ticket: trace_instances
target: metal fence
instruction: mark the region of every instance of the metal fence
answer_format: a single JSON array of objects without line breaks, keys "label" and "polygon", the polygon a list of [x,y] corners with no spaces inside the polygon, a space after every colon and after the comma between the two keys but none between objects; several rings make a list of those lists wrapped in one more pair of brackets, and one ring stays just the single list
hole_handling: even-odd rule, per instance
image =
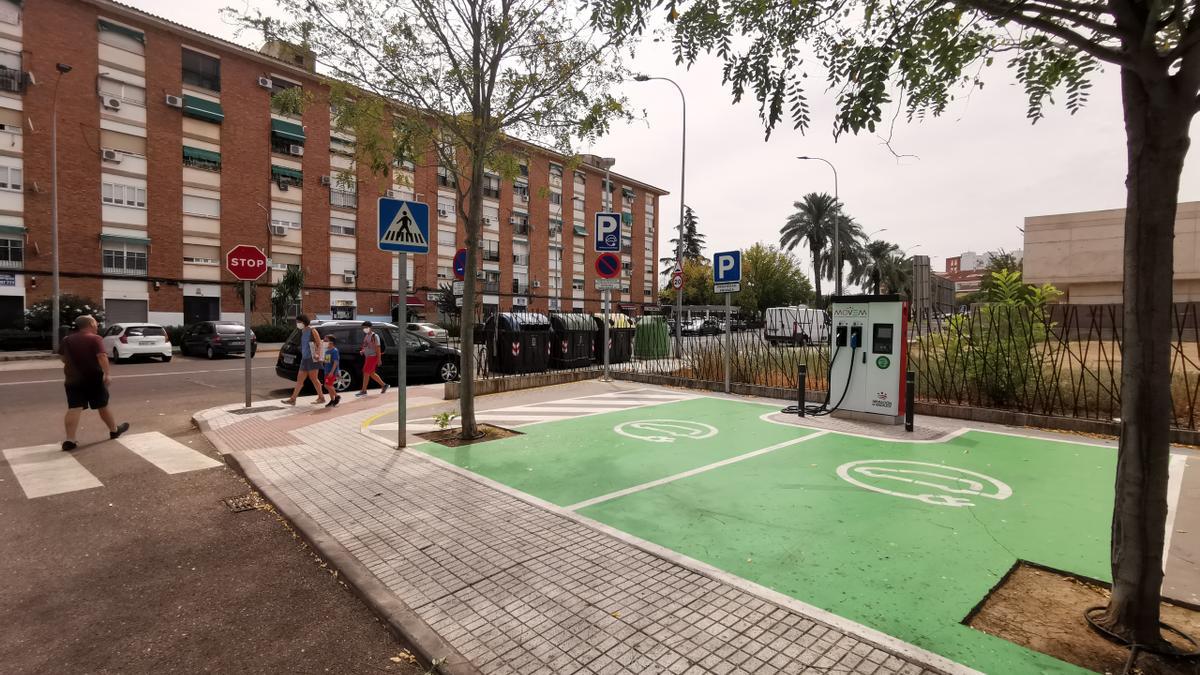
[{"label": "metal fence", "polygon": [[[1059,305],[1040,310],[992,305],[977,306],[967,313],[947,314],[931,311],[912,314],[908,323],[909,369],[918,373],[917,401],[1106,421],[1120,417],[1122,307],[1118,305]],[[788,332],[735,322],[729,341],[732,383],[796,389],[800,364],[807,366],[807,389],[827,391],[830,347],[807,337],[827,334],[818,327],[795,325]],[[722,317],[714,316],[712,322],[691,322],[676,352],[673,337],[669,354],[645,357],[632,350],[631,358],[612,363],[613,370],[658,375],[709,383],[723,382],[726,339]],[[1200,392],[1200,308],[1195,302],[1174,305],[1171,356],[1174,427],[1195,431]],[[512,349],[494,333],[477,331],[477,378],[487,378],[509,374],[496,371],[490,350]],[[600,358],[598,354],[588,367],[596,368]],[[557,349],[558,343],[550,341],[548,349]]]}]

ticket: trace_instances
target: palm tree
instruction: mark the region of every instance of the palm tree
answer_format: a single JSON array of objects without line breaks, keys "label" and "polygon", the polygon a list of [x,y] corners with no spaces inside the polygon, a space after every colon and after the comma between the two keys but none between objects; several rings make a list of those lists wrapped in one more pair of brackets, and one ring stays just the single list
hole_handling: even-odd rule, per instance
[{"label": "palm tree", "polygon": [[789,217],[781,231],[780,245],[783,250],[792,252],[804,239],[807,243],[813,265],[815,294],[819,301],[822,297],[821,286],[821,278],[826,256],[824,249],[832,238],[834,214],[840,209],[836,199],[826,193],[809,193],[793,204],[796,211]]},{"label": "palm tree", "polygon": [[[834,218],[838,223],[840,230],[839,234],[840,260],[842,271],[849,264],[849,275],[841,275],[852,280],[862,277],[864,268],[869,263],[864,246],[865,235],[861,226],[851,217],[839,212]],[[821,273],[827,279],[834,279],[835,272],[832,252],[825,252],[822,257]],[[832,228],[827,238],[832,239]]]},{"label": "palm tree", "polygon": [[853,282],[870,288],[874,294],[879,294],[885,274],[891,271],[885,268],[891,267],[891,257],[899,251],[899,247],[895,244],[881,240],[875,240],[866,244],[864,248],[866,263],[861,270],[861,274],[854,277]]},{"label": "palm tree", "polygon": [[896,293],[912,297],[912,285],[913,281],[912,270],[912,259],[899,253],[893,253],[886,258],[882,267],[881,286],[889,293]]}]

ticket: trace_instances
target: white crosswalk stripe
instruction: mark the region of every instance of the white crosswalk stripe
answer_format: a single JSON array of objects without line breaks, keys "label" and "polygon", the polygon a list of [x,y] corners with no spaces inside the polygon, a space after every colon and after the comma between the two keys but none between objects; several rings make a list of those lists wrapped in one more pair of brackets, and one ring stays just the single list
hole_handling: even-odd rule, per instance
[{"label": "white crosswalk stripe", "polygon": [[83,466],[80,462],[68,453],[62,451],[58,444],[5,449],[3,454],[26,496],[30,499],[81,490],[102,487],[102,483]]},{"label": "white crosswalk stripe", "polygon": [[118,442],[168,474],[174,474],[222,466],[219,462],[170,438],[158,431],[122,436]]}]

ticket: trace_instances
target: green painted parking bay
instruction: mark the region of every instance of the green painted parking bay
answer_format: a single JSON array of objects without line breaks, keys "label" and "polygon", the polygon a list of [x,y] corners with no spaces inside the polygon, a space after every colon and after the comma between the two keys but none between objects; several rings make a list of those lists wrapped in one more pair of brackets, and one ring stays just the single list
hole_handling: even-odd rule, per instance
[{"label": "green painted parking bay", "polygon": [[907,443],[830,434],[581,509],[579,513],[988,673],[1082,673],[1075,667],[964,626],[961,622],[1018,558],[1106,580],[1115,454],[1106,448],[973,431],[941,443]]},{"label": "green painted parking bay", "polygon": [[570,506],[782,443],[797,442],[815,432],[763,422],[758,417],[768,410],[761,405],[713,398],[699,398],[522,427],[522,435],[473,446],[450,448],[432,443],[419,446],[422,451],[555,504]]}]

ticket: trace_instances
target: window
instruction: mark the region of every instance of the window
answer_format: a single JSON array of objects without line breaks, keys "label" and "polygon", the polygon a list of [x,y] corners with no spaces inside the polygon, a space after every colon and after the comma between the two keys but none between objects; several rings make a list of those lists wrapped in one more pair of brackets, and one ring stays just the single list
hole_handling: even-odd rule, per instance
[{"label": "window", "polygon": [[563,167],[560,165],[555,163],[551,163],[549,167],[549,172],[551,177],[556,177],[561,178],[563,175]]},{"label": "window", "polygon": [[514,211],[512,215],[513,235],[523,236],[528,235],[530,229],[529,224],[528,214],[523,212],[518,212]]},{"label": "window", "polygon": [[574,171],[574,184],[579,187],[584,188],[586,184],[586,174],[580,171]]},{"label": "window", "polygon": [[21,9],[19,3],[4,2],[0,2],[0,22],[6,23],[12,25],[19,25],[21,17]]},{"label": "window", "polygon": [[500,258],[499,249],[499,242],[492,240],[481,240],[480,245],[483,255],[483,261],[499,262]]},{"label": "window", "polygon": [[439,266],[437,269],[437,279],[450,279],[452,272],[451,267],[445,266]]},{"label": "window", "polygon": [[184,48],[182,52],[182,83],[192,85],[213,91],[220,92],[220,59]]},{"label": "window", "polygon": [[455,198],[443,195],[438,195],[438,216],[441,218],[453,221],[455,218]]},{"label": "window", "polygon": [[500,273],[495,271],[484,271],[484,278],[483,291],[486,293],[498,293],[500,285]]},{"label": "window", "polygon": [[455,174],[449,169],[443,166],[439,166],[437,171],[438,179],[438,185],[445,187],[453,187],[457,186]]},{"label": "window", "polygon": [[528,183],[524,182],[515,182],[513,187],[515,200],[519,202],[528,202],[529,198],[529,190]]},{"label": "window", "polygon": [[271,165],[271,180],[275,182],[277,186],[281,191],[285,191],[291,186],[301,187],[303,180],[303,175],[302,171],[286,167]]},{"label": "window", "polygon": [[331,135],[330,140],[330,149],[331,153],[347,156],[353,156],[355,152],[356,141]]},{"label": "window", "polygon": [[584,201],[583,197],[577,197],[573,197],[572,204],[573,210],[577,213],[581,214],[585,211]]},{"label": "window", "polygon": [[218,264],[217,260],[212,258],[208,258],[189,256],[183,256],[183,262],[189,264],[206,265],[210,265],[214,266]]},{"label": "window", "polygon": [[145,106],[145,89],[140,87],[107,77],[101,76],[99,79],[99,91],[102,96],[117,98],[124,102],[140,106]]},{"label": "window", "polygon": [[355,236],[356,232],[356,221],[344,218],[335,217],[331,217],[330,233],[336,235]]},{"label": "window", "polygon": [[550,193],[550,203],[556,205],[562,205],[562,192],[552,191]]},{"label": "window", "polygon": [[24,243],[22,239],[0,238],[0,268],[15,268],[20,267],[23,261],[23,249]]},{"label": "window", "polygon": [[578,277],[574,277],[572,280],[572,289],[580,291],[584,290],[585,282],[584,278]]},{"label": "window", "polygon": [[483,193],[484,197],[495,198],[499,198],[500,188],[500,179],[498,175],[485,174],[483,189]]},{"label": "window", "polygon": [[22,169],[13,167],[8,167],[0,166],[0,189],[14,191],[21,191],[23,186]]},{"label": "window", "polygon": [[147,271],[147,258],[146,247],[143,245],[109,241],[104,243],[102,255],[102,267],[105,274],[144,276]]},{"label": "window", "polygon": [[393,160],[393,166],[407,172],[411,172],[415,171],[415,165],[413,160],[397,158]]},{"label": "window", "polygon": [[357,209],[357,195],[355,191],[350,191],[331,186],[330,193],[330,205],[336,207],[350,209]]},{"label": "window", "polygon": [[144,54],[145,37],[141,31],[103,19],[98,19],[99,34],[98,39],[100,43],[138,54]]},{"label": "window", "polygon": [[530,258],[528,253],[523,254],[513,254],[513,264],[520,266],[528,266]]},{"label": "window", "polygon": [[484,225],[491,228],[497,228],[499,224],[499,207],[484,205],[482,211],[482,216],[484,221]]},{"label": "window", "polygon": [[219,153],[191,147],[183,146],[182,162],[184,166],[202,170],[219,172],[221,168],[221,157]]},{"label": "window", "polygon": [[527,163],[521,162],[518,167],[520,176],[528,177],[529,173],[528,167]]},{"label": "window", "polygon": [[220,214],[220,199],[202,197],[189,195],[184,195],[182,199],[182,212],[185,214],[211,218],[219,218]]},{"label": "window", "polygon": [[271,213],[271,224],[274,226],[282,226],[290,229],[297,230],[301,229],[301,212],[284,209],[272,208]]},{"label": "window", "polygon": [[143,188],[113,183],[106,182],[102,184],[102,203],[114,205],[141,208],[146,208],[146,190]]},{"label": "window", "polygon": [[550,217],[549,222],[548,234],[553,237],[561,234],[563,227],[563,219],[555,217]]}]

